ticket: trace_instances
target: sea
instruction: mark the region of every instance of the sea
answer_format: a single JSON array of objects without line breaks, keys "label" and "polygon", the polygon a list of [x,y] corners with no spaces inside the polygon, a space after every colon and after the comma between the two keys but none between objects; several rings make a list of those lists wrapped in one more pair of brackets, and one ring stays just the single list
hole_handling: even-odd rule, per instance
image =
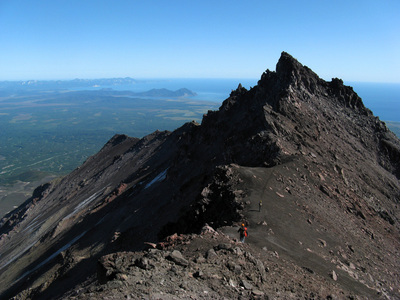
[{"label": "sea", "polygon": [[[176,90],[182,88],[186,88],[198,94],[192,99],[210,101],[218,103],[222,103],[228,97],[232,90],[236,89],[239,83],[244,87],[249,89],[257,84],[258,79],[245,78],[217,79],[180,79],[138,79],[136,83],[131,85],[110,86],[107,88],[112,88],[118,90],[130,90],[138,92],[146,91],[155,88],[166,88],[172,90]],[[351,86],[354,90],[362,99],[364,105],[372,111],[374,115],[379,117],[381,121],[392,122],[400,122],[400,83],[383,83],[361,82],[345,82],[345,85]],[[97,88],[106,88],[103,86]]]},{"label": "sea", "polygon": [[362,98],[364,105],[372,111],[374,115],[379,117],[381,121],[394,122],[400,122],[400,83],[378,83],[356,82],[350,82],[346,84],[352,86],[355,92]]}]

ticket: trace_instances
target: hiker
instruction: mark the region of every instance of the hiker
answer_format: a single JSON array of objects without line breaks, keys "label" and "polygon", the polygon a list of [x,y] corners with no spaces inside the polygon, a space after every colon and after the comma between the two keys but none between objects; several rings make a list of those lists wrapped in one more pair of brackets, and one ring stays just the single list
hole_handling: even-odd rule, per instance
[{"label": "hiker", "polygon": [[238,231],[240,235],[240,240],[243,244],[245,241],[245,239],[248,235],[247,228],[243,222],[241,225],[241,226]]},{"label": "hiker", "polygon": [[260,200],[259,203],[259,212],[261,212],[262,204],[262,200]]}]

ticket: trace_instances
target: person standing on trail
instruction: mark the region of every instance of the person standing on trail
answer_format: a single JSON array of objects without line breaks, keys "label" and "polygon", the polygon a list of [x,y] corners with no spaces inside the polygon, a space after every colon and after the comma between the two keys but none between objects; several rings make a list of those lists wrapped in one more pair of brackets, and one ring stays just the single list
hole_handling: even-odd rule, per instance
[{"label": "person standing on trail", "polygon": [[262,204],[262,200],[260,200],[259,203],[259,212],[261,212]]},{"label": "person standing on trail", "polygon": [[241,225],[241,226],[238,231],[240,235],[240,240],[243,244],[245,241],[245,239],[248,235],[247,228],[243,222]]}]

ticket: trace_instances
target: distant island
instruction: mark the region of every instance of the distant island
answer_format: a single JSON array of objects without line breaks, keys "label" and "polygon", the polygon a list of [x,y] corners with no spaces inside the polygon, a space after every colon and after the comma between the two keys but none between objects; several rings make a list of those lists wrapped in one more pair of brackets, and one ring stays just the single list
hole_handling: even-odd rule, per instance
[{"label": "distant island", "polygon": [[183,88],[173,91],[163,88],[159,89],[152,89],[148,91],[144,92],[136,93],[132,93],[136,96],[157,97],[189,97],[196,96],[197,94],[189,89]]}]

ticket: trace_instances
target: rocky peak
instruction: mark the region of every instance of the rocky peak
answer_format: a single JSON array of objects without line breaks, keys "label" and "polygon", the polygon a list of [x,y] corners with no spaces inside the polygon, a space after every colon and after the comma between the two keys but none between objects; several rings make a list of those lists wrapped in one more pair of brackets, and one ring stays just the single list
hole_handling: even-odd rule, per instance
[{"label": "rocky peak", "polygon": [[288,89],[304,89],[310,93],[314,93],[317,91],[318,85],[324,85],[324,81],[317,76],[311,69],[306,66],[304,66],[288,53],[282,52],[281,56],[276,66],[276,71],[274,72],[268,70],[265,72],[263,74],[260,81],[258,82],[258,86],[271,88],[272,87],[282,92]]},{"label": "rocky peak", "polygon": [[[219,110],[215,112],[209,112],[203,119],[201,129],[204,139],[212,141],[214,147],[220,143],[220,152],[222,156],[234,162],[250,166],[273,165],[292,156],[300,155],[307,147],[310,152],[318,150],[322,154],[326,155],[328,150],[325,146],[321,147],[318,141],[322,139],[328,140],[339,153],[343,150],[343,141],[340,137],[345,132],[350,132],[354,139],[351,143],[360,153],[367,148],[372,151],[381,150],[381,142],[375,140],[375,136],[367,133],[386,132],[386,126],[371,114],[373,113],[365,107],[360,97],[355,93],[351,87],[344,85],[342,80],[335,78],[328,82],[320,78],[309,68],[303,65],[286,52],[282,52],[275,71],[268,70],[262,74],[261,78],[256,86],[248,90],[239,85],[223,103]],[[384,143],[390,158],[380,162],[385,165],[396,165],[397,150]]]},{"label": "rocky peak", "polygon": [[297,107],[300,99],[303,102],[318,98],[318,100],[331,101],[337,102],[339,105],[351,108],[360,112],[366,115],[371,115],[370,110],[366,109],[360,97],[355,93],[351,87],[344,85],[342,80],[334,77],[331,82],[327,82],[321,78],[309,68],[303,65],[286,52],[282,52],[281,56],[276,66],[276,72],[268,70],[264,72],[257,86],[259,97],[268,98],[267,103],[271,105],[274,109],[282,113],[286,113],[291,109],[287,106],[293,104]]},{"label": "rocky peak", "polygon": [[297,84],[300,82],[314,81],[315,84],[318,80],[319,82],[319,77],[312,70],[305,66],[304,66],[289,54],[285,52],[282,52],[281,56],[276,66],[276,73],[278,77],[280,82],[284,85],[285,84]]}]

